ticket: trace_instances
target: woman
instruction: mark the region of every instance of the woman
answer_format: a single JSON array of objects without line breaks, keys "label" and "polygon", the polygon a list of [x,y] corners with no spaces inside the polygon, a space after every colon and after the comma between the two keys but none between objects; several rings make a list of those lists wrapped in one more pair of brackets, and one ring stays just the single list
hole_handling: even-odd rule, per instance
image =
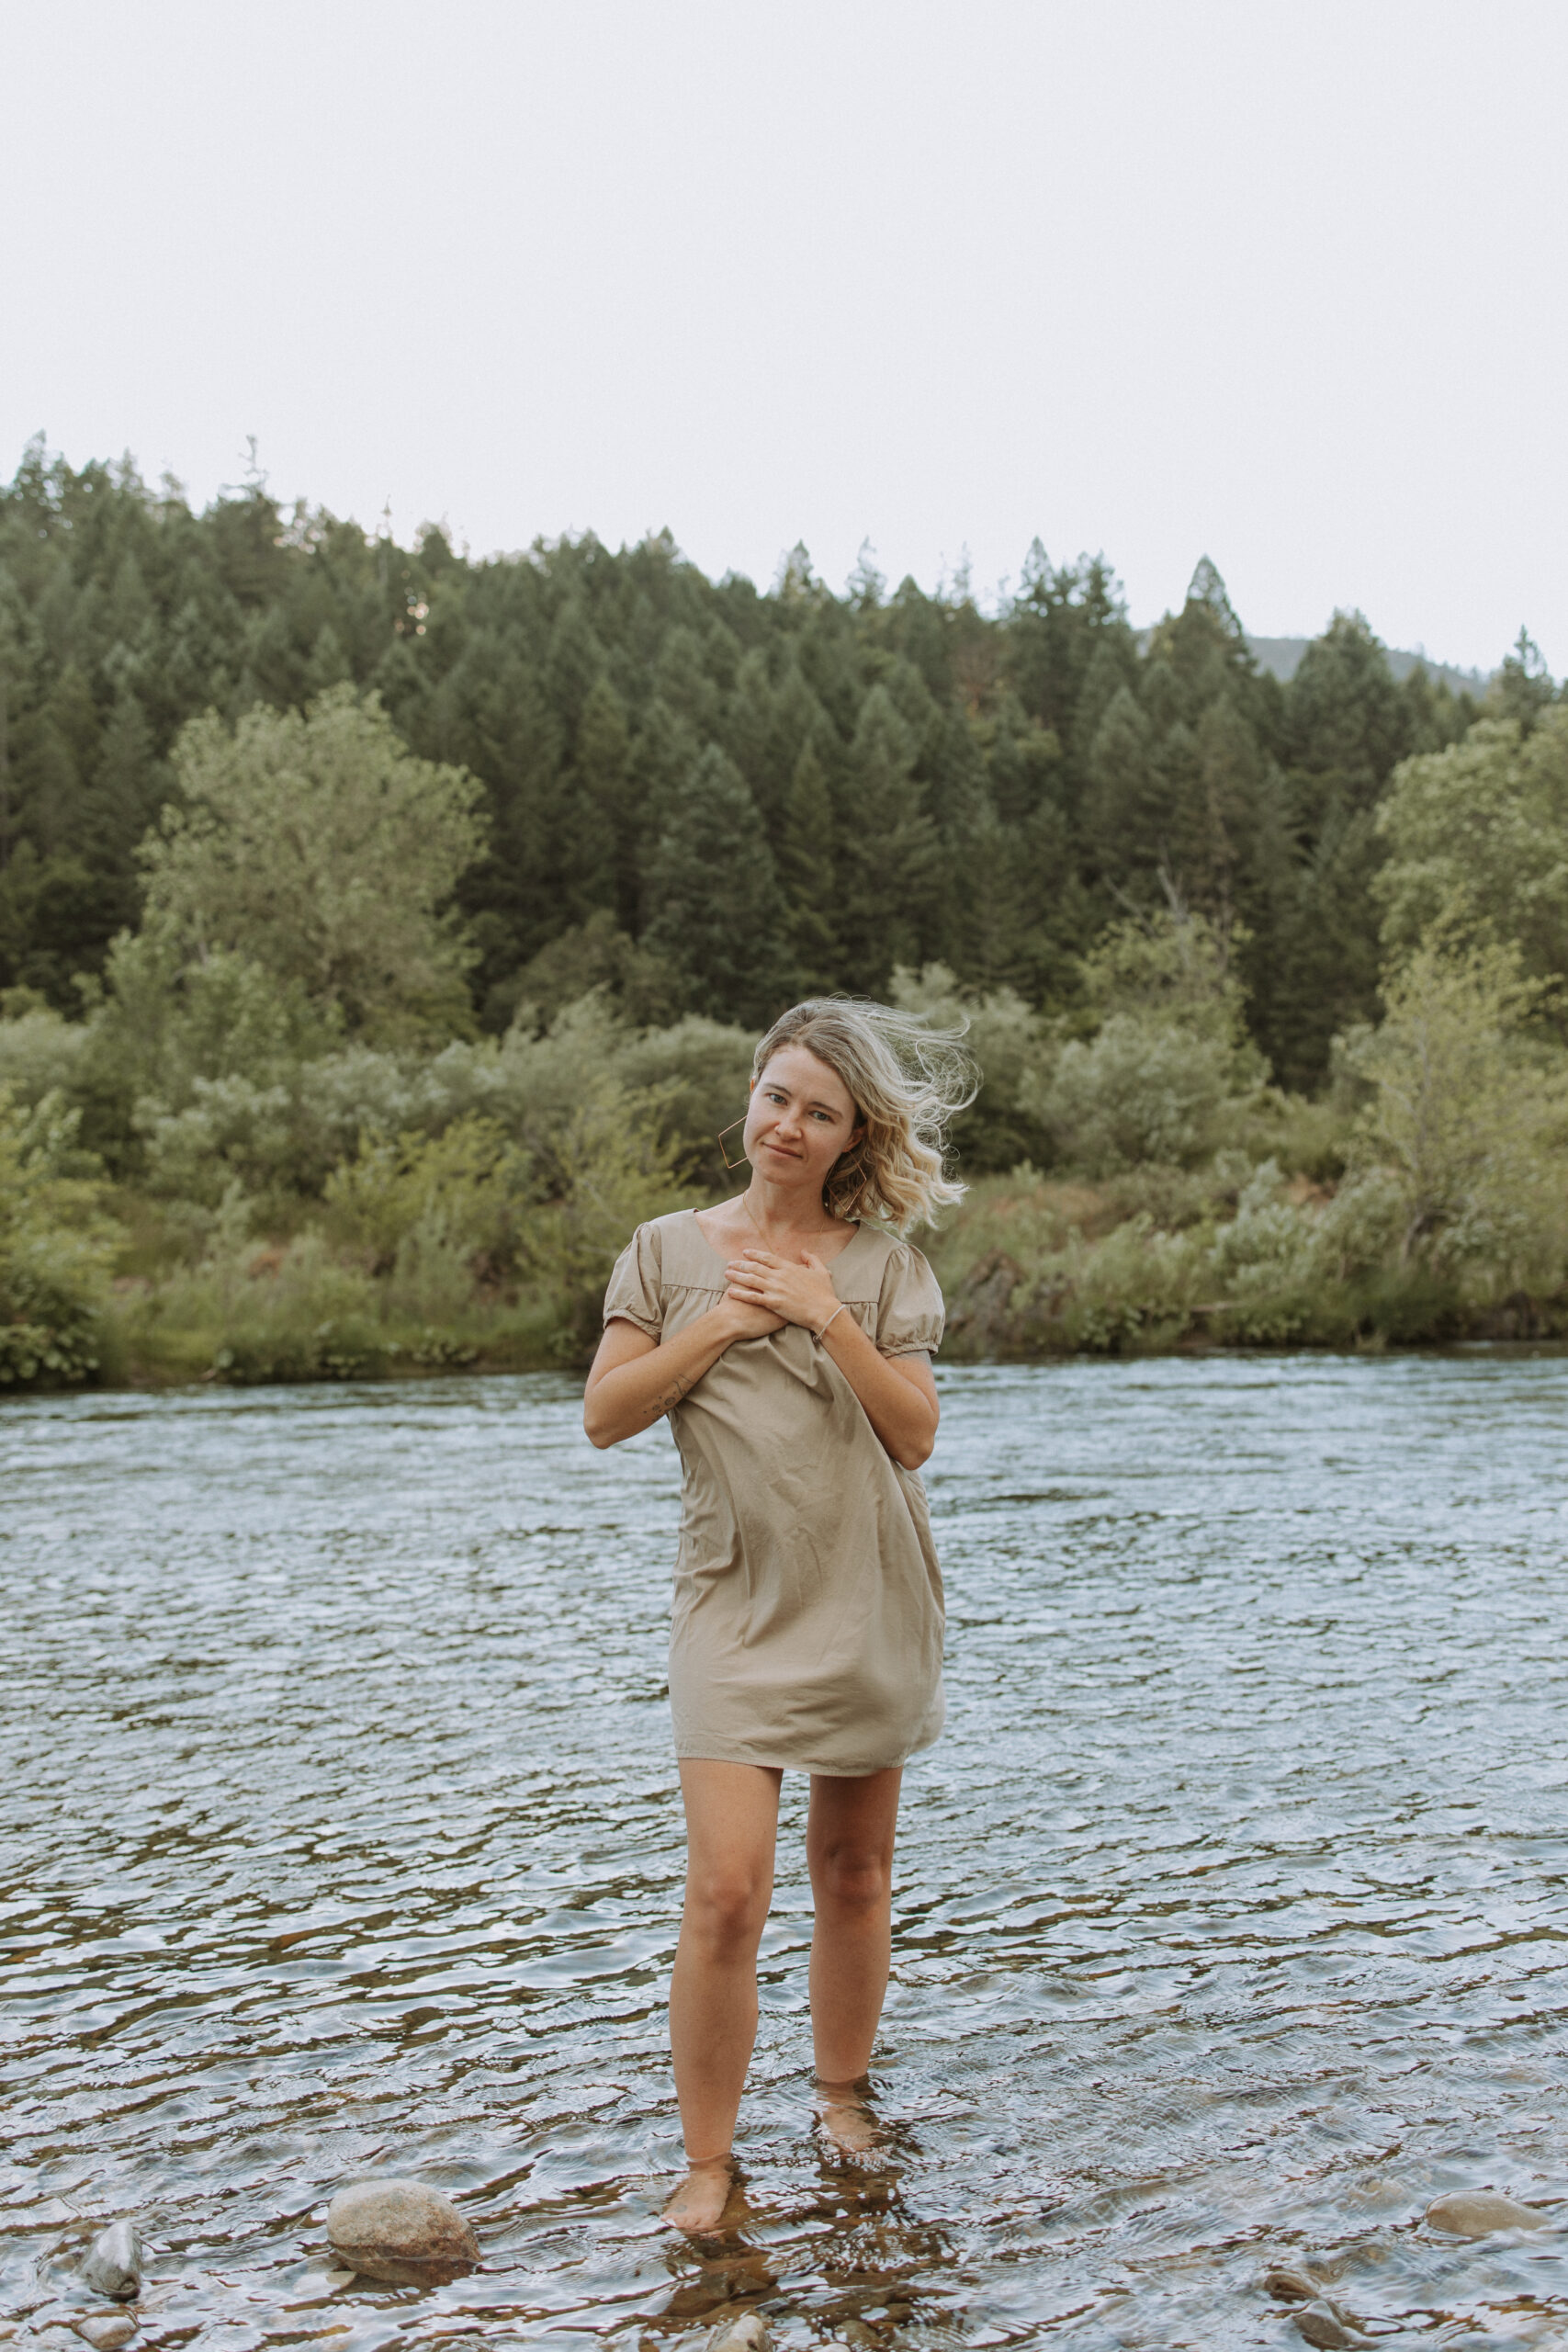
[{"label": "woman", "polygon": [[801,1003],[777,1021],[756,1050],[743,1148],[753,1172],[745,1193],[713,1209],[666,1216],[638,1228],[610,1279],[604,1338],[586,1386],[584,1426],[595,1446],[614,1445],[668,1414],[682,1461],[684,1507],[671,1630],[670,1685],[688,1836],[688,1880],[671,1996],[672,2052],[688,2169],[664,2211],[671,2224],[694,2233],[718,2228],[731,2181],[731,2143],[757,2021],[756,1956],[771,1898],[780,1782],[786,1768],[812,1774],[807,1848],[816,1908],[809,1990],[822,2125],[841,2149],[868,2149],[874,2136],[863,2089],[890,1965],[891,1862],[902,1764],[942,1729],[942,1591],[919,1470],[931,1451],[940,1409],[930,1362],[942,1330],[942,1299],[924,1258],[897,1236],[963,1191],[942,1173],[943,1124],[974,1092],[972,1068],[953,1036],[878,1006],[830,999]]}]

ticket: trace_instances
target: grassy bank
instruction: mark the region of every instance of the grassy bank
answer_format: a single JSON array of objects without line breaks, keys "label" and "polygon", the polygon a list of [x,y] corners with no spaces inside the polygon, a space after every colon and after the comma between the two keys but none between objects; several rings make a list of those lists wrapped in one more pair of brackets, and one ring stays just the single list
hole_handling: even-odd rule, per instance
[{"label": "grassy bank", "polygon": [[1269,1162],[1242,1180],[1224,1169],[1205,1185],[1177,1170],[1145,1170],[1119,1184],[1055,1183],[1031,1171],[981,1182],[953,1225],[931,1243],[931,1253],[949,1303],[946,1361],[1032,1361],[1075,1354],[1156,1354],[1201,1347],[1360,1349],[1568,1337],[1568,1288],[1527,1292],[1496,1272],[1438,1270],[1426,1261],[1361,1263],[1347,1240],[1355,1204],[1302,1176],[1287,1181]]},{"label": "grassy bank", "polygon": [[[1150,1170],[1101,1184],[1044,1178],[1030,1169],[978,1180],[962,1208],[925,1241],[950,1305],[946,1362],[1165,1353],[1197,1347],[1375,1349],[1473,1340],[1568,1339],[1568,1291],[1543,1295],[1425,1264],[1356,1264],[1340,1192],[1265,1164],[1261,1170]],[[85,1377],[108,1385],[153,1387],[204,1380],[231,1385],[408,1376],[451,1371],[505,1372],[581,1369],[592,1340],[593,1296],[516,1284],[486,1295],[465,1279],[467,1295],[412,1295],[407,1274],[371,1272],[362,1254],[309,1234],[242,1245],[187,1267],[117,1278],[99,1312],[98,1363]]]}]

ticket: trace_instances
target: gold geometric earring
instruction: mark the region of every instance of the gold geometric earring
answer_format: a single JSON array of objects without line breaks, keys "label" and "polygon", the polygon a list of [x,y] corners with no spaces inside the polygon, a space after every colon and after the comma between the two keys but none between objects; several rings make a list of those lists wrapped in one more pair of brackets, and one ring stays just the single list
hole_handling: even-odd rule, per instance
[{"label": "gold geometric earring", "polygon": [[747,1114],[742,1115],[718,1133],[717,1138],[724,1166],[728,1171],[732,1172],[750,1164],[743,1150],[738,1160],[730,1160],[726,1148],[725,1138],[738,1127],[744,1128]]}]

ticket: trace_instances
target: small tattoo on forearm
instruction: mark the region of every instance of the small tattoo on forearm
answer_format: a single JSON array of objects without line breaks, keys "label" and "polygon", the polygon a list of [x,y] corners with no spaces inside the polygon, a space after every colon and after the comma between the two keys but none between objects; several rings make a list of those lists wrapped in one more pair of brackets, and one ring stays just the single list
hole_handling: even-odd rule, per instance
[{"label": "small tattoo on forearm", "polygon": [[662,1416],[678,1405],[694,1384],[689,1377],[681,1376],[658,1398],[658,1413]]}]

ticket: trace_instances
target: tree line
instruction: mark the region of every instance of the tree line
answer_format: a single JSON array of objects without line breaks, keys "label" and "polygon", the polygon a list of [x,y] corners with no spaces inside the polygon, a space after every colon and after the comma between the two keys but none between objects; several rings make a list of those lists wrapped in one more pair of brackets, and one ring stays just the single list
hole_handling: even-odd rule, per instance
[{"label": "tree line", "polygon": [[[474,561],[431,526],[408,548],[301,504],[286,513],[258,480],[195,512],[174,482],[149,489],[130,462],[73,468],[33,443],[0,499],[0,983],[74,1014],[117,936],[140,923],[151,874],[138,846],[184,801],[174,753],[193,720],[232,730],[257,709],[294,713],[337,690],[375,695],[402,746],[469,780],[451,910],[453,958],[426,1013],[450,1034],[503,1032],[525,1001],[547,1013],[597,986],[641,1025],[694,1013],[755,1027],[789,996],[826,988],[886,995],[896,969],[941,963],[967,991],[1012,990],[1035,1009],[1072,1004],[1085,957],[1111,924],[1173,910],[1202,918],[1234,962],[1252,1039],[1282,1086],[1319,1088],[1336,1035],[1377,1013],[1386,836],[1378,820],[1400,762],[1463,745],[1482,710],[1418,670],[1399,685],[1365,620],[1337,614],[1285,684],[1258,667],[1214,566],[1201,562],[1182,609],[1140,637],[1102,557],[1054,565],[1036,541],[1003,608],[984,614],[964,585],[933,596],[908,579],[891,591],[868,563],[835,595],[797,548],[771,588],[702,574],[665,534],[615,552],[591,536]],[[1486,717],[1527,729],[1555,691],[1523,638],[1495,682]]]}]

